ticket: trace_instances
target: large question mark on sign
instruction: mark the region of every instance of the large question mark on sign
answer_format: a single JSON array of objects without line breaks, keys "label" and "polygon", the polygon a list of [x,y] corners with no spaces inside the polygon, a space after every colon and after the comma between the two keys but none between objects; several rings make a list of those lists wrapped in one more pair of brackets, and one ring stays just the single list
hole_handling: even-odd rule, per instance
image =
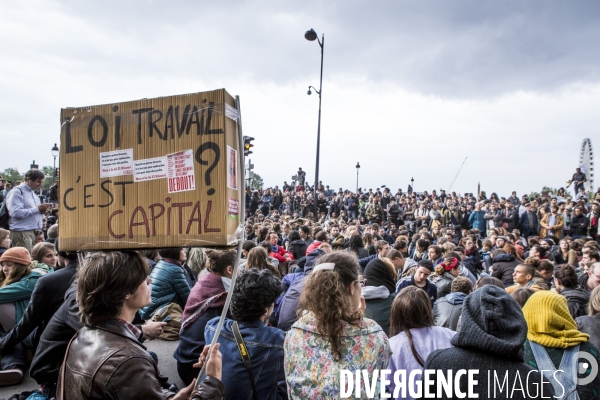
[{"label": "large question mark on sign", "polygon": [[[205,184],[210,187],[211,183],[211,173],[214,169],[220,159],[220,149],[217,143],[211,142],[206,142],[199,147],[196,151],[195,156],[196,161],[202,165],[207,166],[209,165],[209,162],[201,158],[203,153],[203,152],[209,149],[213,151],[215,155],[213,163],[208,167],[205,173]],[[207,192],[208,195],[212,195],[216,192],[214,188],[210,188]]]}]

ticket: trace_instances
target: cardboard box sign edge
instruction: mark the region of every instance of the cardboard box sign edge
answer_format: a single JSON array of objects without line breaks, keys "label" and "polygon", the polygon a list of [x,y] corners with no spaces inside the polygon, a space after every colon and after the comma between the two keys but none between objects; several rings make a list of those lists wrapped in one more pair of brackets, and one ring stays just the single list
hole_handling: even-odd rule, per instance
[{"label": "cardboard box sign edge", "polygon": [[[225,104],[236,110],[236,100],[224,89],[92,106],[61,108],[60,190],[60,228],[61,248],[69,251],[84,250],[129,249],[195,246],[231,246],[236,243],[235,232],[240,223],[236,208],[230,205],[242,201],[240,186],[241,165],[237,121],[225,115]],[[111,170],[107,176],[100,177],[100,154],[114,151],[119,153],[105,155],[105,167]],[[133,149],[133,160],[124,150]],[[144,178],[136,182],[134,176]],[[135,173],[129,166],[135,165]]]}]

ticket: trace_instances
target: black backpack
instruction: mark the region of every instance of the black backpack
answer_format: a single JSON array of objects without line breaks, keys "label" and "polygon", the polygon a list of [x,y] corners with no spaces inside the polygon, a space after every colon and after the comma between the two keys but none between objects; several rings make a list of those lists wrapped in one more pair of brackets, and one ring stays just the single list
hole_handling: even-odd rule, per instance
[{"label": "black backpack", "polygon": [[[8,199],[6,199],[1,208],[5,211],[0,215],[0,228],[4,229],[9,230],[9,222],[10,216],[8,208],[7,203],[6,203]],[[21,193],[22,195],[22,191],[19,187],[15,188],[18,189]],[[8,198],[8,193],[6,197]]]}]

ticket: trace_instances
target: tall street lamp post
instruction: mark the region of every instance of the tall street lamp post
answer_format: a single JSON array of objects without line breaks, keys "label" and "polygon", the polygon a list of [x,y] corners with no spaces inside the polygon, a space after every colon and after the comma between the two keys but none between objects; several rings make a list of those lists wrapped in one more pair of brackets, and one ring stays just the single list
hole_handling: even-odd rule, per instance
[{"label": "tall street lamp post", "polygon": [[324,33],[319,41],[318,36],[314,29],[311,29],[305,32],[305,38],[309,41],[317,40],[321,48],[321,59],[320,82],[319,90],[316,90],[313,86],[309,86],[307,94],[311,95],[311,87],[319,96],[319,102],[318,125],[317,139],[316,158],[315,180],[314,191],[314,197],[313,201],[314,205],[314,216],[318,221],[318,209],[317,198],[319,178],[320,145],[321,110],[322,90],[323,66],[324,42]]}]

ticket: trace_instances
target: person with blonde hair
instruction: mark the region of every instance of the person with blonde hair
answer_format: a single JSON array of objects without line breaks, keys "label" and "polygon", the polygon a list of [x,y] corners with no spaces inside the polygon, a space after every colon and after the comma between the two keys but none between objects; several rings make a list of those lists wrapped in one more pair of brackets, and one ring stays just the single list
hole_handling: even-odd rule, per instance
[{"label": "person with blonde hair", "polygon": [[[591,378],[592,368],[582,371],[581,365],[589,365],[595,361],[597,366],[599,361],[599,349],[589,341],[589,335],[578,330],[577,325],[569,311],[566,298],[550,291],[543,290],[535,293],[529,298],[522,310],[528,327],[527,339],[524,346],[524,362],[542,372],[547,381],[551,382],[557,398],[566,399],[597,399],[600,385],[600,373],[584,384],[579,384],[587,378]],[[590,360],[581,355],[585,353],[595,360]],[[557,377],[557,370],[563,370]]]},{"label": "person with blonde hair", "polygon": [[446,242],[441,246],[443,255],[445,255],[449,253],[450,252],[454,251],[454,250],[456,246],[454,243],[450,242]]},{"label": "person with blonde hair", "polygon": [[[284,346],[284,365],[289,399],[330,398],[338,398],[342,389],[340,385],[340,374],[342,370],[366,370],[370,375],[375,370],[385,369],[388,364],[390,353],[387,336],[376,322],[363,316],[364,304],[362,298],[362,287],[366,281],[359,276],[359,267],[356,257],[345,252],[332,252],[319,258],[313,271],[308,277],[297,309],[299,318],[292,326],[285,339]],[[364,382],[360,393],[365,394]]]}]

